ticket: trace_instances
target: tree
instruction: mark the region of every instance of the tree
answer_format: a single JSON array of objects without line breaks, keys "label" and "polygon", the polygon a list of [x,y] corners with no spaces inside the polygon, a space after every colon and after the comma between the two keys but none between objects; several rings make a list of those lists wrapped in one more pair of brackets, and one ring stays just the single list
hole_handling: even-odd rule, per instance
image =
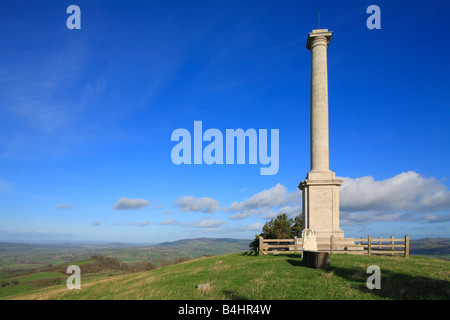
[{"label": "tree", "polygon": [[142,262],[136,263],[133,268],[133,272],[138,272],[149,271],[157,268],[150,262],[148,261],[144,261]]},{"label": "tree", "polygon": [[178,257],[174,259],[174,264],[178,264],[184,262],[192,260],[188,257]]},{"label": "tree", "polygon": [[283,239],[290,238],[291,234],[291,221],[288,220],[286,213],[282,213],[284,214],[279,215],[274,219],[269,220],[271,221],[266,222],[262,229],[262,234],[261,234],[264,238],[271,239]]},{"label": "tree", "polygon": [[255,235],[255,239],[249,244],[250,249],[252,250],[250,251],[256,252],[258,251],[259,245],[259,239],[260,235]]},{"label": "tree", "polygon": [[279,215],[275,218],[265,223],[262,229],[262,233],[255,235],[255,238],[249,245],[252,251],[258,251],[259,245],[259,237],[261,236],[267,239],[291,239],[299,235],[299,233],[302,229],[302,223],[301,214],[289,220],[286,213],[284,213]]},{"label": "tree", "polygon": [[291,237],[300,236],[300,232],[301,232],[303,228],[303,224],[301,216],[301,214],[297,216],[296,216],[292,219],[291,230]]}]

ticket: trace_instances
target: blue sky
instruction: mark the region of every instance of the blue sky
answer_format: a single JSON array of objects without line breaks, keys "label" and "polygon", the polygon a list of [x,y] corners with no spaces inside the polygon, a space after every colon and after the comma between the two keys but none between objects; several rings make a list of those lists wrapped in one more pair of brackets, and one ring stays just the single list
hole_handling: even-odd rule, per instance
[{"label": "blue sky", "polygon": [[[446,1],[89,1],[2,1],[0,7],[0,241],[94,241],[157,242],[204,236],[215,237],[254,238],[265,222],[284,211],[292,217],[301,213],[301,195],[297,187],[310,169],[309,143],[310,53],[305,47],[308,33],[318,27],[318,10],[320,14],[320,27],[334,31],[328,51],[330,143],[330,169],[345,180],[341,188],[341,227],[349,237],[374,236],[446,237],[450,234],[449,149],[450,91],[448,54],[450,47],[447,33],[450,4]],[[225,134],[227,129],[279,129],[279,171],[273,175],[260,175],[261,164],[176,165],[171,161],[172,131],[183,127],[193,133],[194,121],[202,121],[203,130],[214,128]],[[374,3],[381,8],[381,30],[368,30],[366,8]],[[69,30],[66,25],[68,5],[77,4],[81,10],[81,29]]]}]

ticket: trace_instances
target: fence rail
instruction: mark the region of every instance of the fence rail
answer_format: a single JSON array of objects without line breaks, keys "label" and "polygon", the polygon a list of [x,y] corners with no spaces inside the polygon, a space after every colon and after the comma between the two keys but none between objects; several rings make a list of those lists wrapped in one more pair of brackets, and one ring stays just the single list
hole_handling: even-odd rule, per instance
[{"label": "fence rail", "polygon": [[[409,257],[409,236],[407,235],[403,238],[395,238],[392,236],[389,238],[373,238],[369,235],[367,238],[353,239],[354,243],[353,245],[349,245],[343,246],[340,242],[343,240],[336,239],[332,236],[330,240],[330,252],[333,253],[366,254],[371,255],[402,255],[405,257]],[[347,237],[345,240],[349,240]]]},{"label": "fence rail", "polygon": [[[405,236],[404,238],[395,238],[392,236],[389,238],[374,238],[370,237],[357,239],[358,238],[335,238],[331,236],[330,241],[329,252],[334,253],[356,254],[379,255],[402,255],[405,257],[409,257],[409,236]],[[261,235],[259,238],[259,254],[275,254],[289,252],[297,253],[302,251],[302,240],[296,237],[293,239],[264,239]]]},{"label": "fence rail", "polygon": [[[261,235],[259,238],[259,254],[276,254],[282,252],[288,251],[292,251],[295,253],[301,251],[301,247],[298,244],[298,238],[294,236],[294,239],[264,239]],[[274,249],[285,249],[283,250],[272,250]]]}]

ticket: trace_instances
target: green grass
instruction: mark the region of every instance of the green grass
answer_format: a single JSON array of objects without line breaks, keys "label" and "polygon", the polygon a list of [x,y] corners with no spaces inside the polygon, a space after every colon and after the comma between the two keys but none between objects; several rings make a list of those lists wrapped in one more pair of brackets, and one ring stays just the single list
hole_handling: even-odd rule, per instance
[{"label": "green grass", "polygon": [[59,278],[63,280],[67,278],[63,274],[56,272],[37,272],[26,275],[9,278],[7,280],[11,281],[15,280],[19,281],[19,284],[0,289],[0,298],[4,298],[13,295],[21,293],[27,293],[33,290],[31,285],[38,280],[51,279]]},{"label": "green grass", "polygon": [[[81,277],[82,290],[69,290],[63,285],[39,290],[29,295],[21,294],[12,297],[18,299],[125,299],[129,300],[142,299],[178,299],[182,300],[203,299],[229,299],[250,300],[333,299],[357,300],[388,299],[450,299],[450,262],[426,257],[412,257],[408,259],[401,257],[383,257],[355,255],[331,255],[331,266],[330,270],[311,269],[302,265],[301,256],[296,254],[258,256],[243,254],[230,254],[207,258],[157,269],[152,271],[99,278]],[[381,271],[381,289],[369,290],[366,286],[367,279],[370,275],[365,272],[370,265],[378,265]],[[203,293],[195,288],[199,283],[209,283],[212,287]]]},{"label": "green grass", "polygon": [[48,271],[50,272],[41,272],[33,273],[26,275],[10,278],[7,280],[11,280],[15,279],[19,281],[20,283],[45,279],[60,278],[64,278],[66,277],[62,274],[58,272]]},{"label": "green grass", "polygon": [[[52,290],[56,288],[66,287],[66,281],[69,275],[64,275],[60,273],[54,272],[40,272],[24,276],[10,278],[8,280],[17,279],[21,282],[16,285],[3,288],[0,288],[0,300],[10,299],[16,296],[32,294],[36,292],[40,292],[43,290]],[[83,279],[84,283],[93,283],[98,282],[103,279],[120,274],[118,271],[103,271],[95,273],[85,274],[83,275]],[[49,279],[54,279],[59,277],[64,285],[58,285],[43,289],[37,288],[33,285],[36,281],[40,280]]]},{"label": "green grass", "polygon": [[0,291],[0,299],[8,299],[9,297],[14,296],[20,294],[27,294],[34,291],[29,288],[29,284],[25,284],[23,283],[14,286],[3,288]]}]

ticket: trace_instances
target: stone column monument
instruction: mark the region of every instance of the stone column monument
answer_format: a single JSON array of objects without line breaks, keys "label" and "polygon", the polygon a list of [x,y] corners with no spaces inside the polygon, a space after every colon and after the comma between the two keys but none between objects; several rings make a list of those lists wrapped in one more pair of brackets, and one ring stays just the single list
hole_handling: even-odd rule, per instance
[{"label": "stone column monument", "polygon": [[306,48],[311,51],[311,86],[310,109],[310,143],[311,169],[307,174],[306,179],[300,183],[299,187],[302,192],[302,210],[303,228],[314,230],[316,235],[318,251],[330,251],[330,239],[332,235],[336,238],[344,239],[344,232],[339,227],[339,187],[343,181],[335,178],[335,173],[329,170],[329,140],[328,117],[328,87],[327,64],[327,49],[333,32],[326,29],[317,29],[309,33]]}]

